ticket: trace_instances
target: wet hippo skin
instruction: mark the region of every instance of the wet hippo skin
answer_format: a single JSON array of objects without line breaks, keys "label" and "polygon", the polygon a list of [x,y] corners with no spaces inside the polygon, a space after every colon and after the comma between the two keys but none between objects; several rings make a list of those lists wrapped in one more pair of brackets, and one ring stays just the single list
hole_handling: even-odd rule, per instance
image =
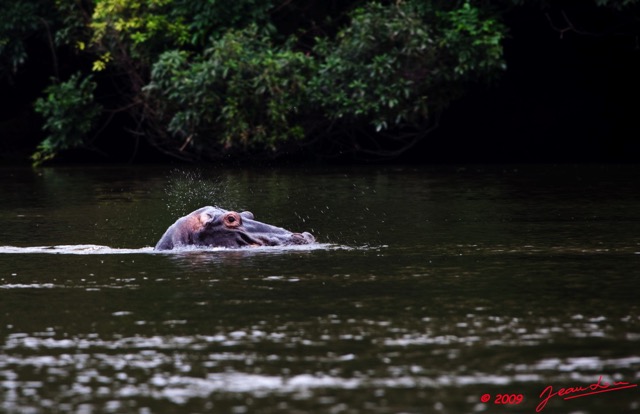
[{"label": "wet hippo skin", "polygon": [[199,209],[179,219],[168,228],[155,247],[156,250],[170,250],[178,247],[191,245],[198,246],[239,248],[237,247],[295,245],[315,243],[315,239],[309,232],[297,233],[291,232],[285,229],[257,221],[251,212],[246,211],[242,212],[229,211],[214,207],[208,206]]}]

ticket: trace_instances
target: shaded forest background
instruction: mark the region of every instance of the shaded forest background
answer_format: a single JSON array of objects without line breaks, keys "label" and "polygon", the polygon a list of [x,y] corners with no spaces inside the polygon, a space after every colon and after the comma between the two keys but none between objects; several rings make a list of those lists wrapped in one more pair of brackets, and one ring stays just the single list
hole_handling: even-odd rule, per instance
[{"label": "shaded forest background", "polygon": [[446,162],[637,162],[640,150],[637,96],[640,92],[640,10],[636,0],[541,1],[537,0],[453,1],[410,0],[393,2],[294,0],[229,2],[172,0],[33,0],[0,3],[0,161],[40,164],[55,161],[145,162],[178,159],[189,161],[242,160],[304,160]]}]

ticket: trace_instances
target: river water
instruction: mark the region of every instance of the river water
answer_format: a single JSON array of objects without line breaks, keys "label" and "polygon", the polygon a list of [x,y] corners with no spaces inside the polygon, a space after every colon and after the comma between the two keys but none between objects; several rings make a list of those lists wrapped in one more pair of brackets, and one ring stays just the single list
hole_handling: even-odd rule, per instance
[{"label": "river water", "polygon": [[[221,169],[135,167],[0,169],[0,413],[480,413],[591,413],[640,411],[640,324],[640,168],[633,166],[384,167]],[[175,218],[206,205],[253,212],[257,220],[317,236],[317,245],[279,248],[189,250],[156,254],[152,247]]]}]

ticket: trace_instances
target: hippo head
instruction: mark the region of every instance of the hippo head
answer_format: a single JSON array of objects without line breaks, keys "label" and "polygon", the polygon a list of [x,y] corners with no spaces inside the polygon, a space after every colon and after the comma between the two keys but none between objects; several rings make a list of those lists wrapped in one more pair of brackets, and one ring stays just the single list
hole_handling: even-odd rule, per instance
[{"label": "hippo head", "polygon": [[214,207],[204,207],[180,219],[170,227],[156,246],[156,250],[167,250],[182,245],[188,245],[235,248],[249,246],[269,246],[311,244],[316,240],[310,233],[294,233],[279,227],[274,226],[255,220],[253,214],[247,211],[241,212],[229,211]]}]

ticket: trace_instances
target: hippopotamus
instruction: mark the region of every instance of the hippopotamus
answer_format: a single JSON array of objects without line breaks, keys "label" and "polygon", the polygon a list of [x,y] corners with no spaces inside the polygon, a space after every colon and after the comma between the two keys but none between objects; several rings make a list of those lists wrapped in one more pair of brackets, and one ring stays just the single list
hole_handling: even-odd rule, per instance
[{"label": "hippopotamus", "polygon": [[294,233],[284,229],[257,221],[252,213],[247,211],[240,212],[230,211],[215,207],[205,206],[179,219],[169,227],[155,246],[155,250],[169,250],[183,246],[224,247],[231,248],[261,246],[301,245],[315,242],[315,238],[309,232]]}]

